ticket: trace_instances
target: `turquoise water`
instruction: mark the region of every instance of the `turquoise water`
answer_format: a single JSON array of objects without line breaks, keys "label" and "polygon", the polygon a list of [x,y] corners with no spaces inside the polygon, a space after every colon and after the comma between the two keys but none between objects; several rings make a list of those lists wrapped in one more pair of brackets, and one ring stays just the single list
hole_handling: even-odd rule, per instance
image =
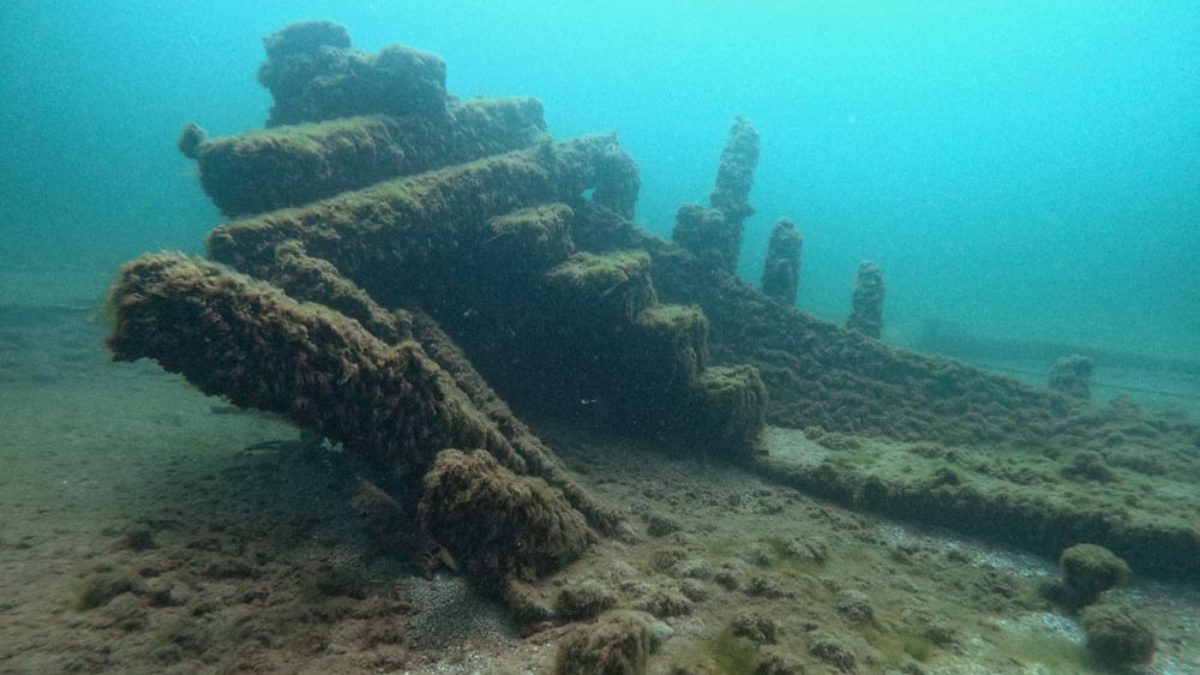
[{"label": "turquoise water", "polygon": [[140,251],[165,247],[198,250],[205,232],[219,220],[172,141],[183,122],[195,120],[217,135],[261,126],[270,98],[254,80],[263,37],[288,21],[326,17],[348,25],[357,46],[370,51],[396,41],[440,53],[449,65],[449,88],[460,95],[533,95],[542,98],[555,136],[615,129],[643,169],[639,223],[666,236],[679,202],[706,200],[728,124],[736,113],[748,117],[763,135],[763,154],[752,199],[759,213],[748,221],[740,273],[756,282],[770,224],[781,215],[798,221],[806,237],[801,305],[824,318],[844,319],[856,267],[865,258],[880,263],[889,281],[886,338],[911,343],[927,318],[942,318],[977,332],[1192,357],[1200,351],[1200,273],[1194,261],[1200,246],[1200,6],[1193,2],[1117,3],[1075,2],[775,2],[747,3],[685,2],[197,2],[9,0],[0,6],[0,149],[0,263],[9,267],[48,264],[105,269]]}]

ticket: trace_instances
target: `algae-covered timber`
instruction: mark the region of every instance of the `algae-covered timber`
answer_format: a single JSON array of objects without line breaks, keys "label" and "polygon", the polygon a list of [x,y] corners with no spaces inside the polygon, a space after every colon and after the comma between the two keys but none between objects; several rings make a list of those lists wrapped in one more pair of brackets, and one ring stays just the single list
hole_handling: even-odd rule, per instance
[{"label": "algae-covered timber", "polygon": [[639,313],[657,304],[657,297],[648,274],[649,258],[643,251],[621,252],[599,255],[580,253],[548,272],[547,281],[551,303],[556,312],[575,315],[576,321],[605,332],[612,327],[632,324]]},{"label": "algae-covered timber", "polygon": [[[775,428],[768,431],[767,454],[754,461],[755,470],[777,482],[857,508],[949,527],[956,531],[991,536],[1055,557],[1067,548],[1082,543],[1099,544],[1120,556],[1139,574],[1200,581],[1200,529],[1196,525],[1200,509],[1200,497],[1179,498],[1200,480],[1200,460],[1181,458],[1192,474],[1173,481],[1148,477],[1132,470],[1118,469],[1119,478],[1110,483],[1082,482],[1062,475],[1072,460],[985,445],[977,449],[924,443],[904,444],[861,440],[851,443],[825,438],[820,429],[799,430]],[[1165,492],[1155,495],[1155,484]]]},{"label": "algae-covered timber", "polygon": [[487,448],[512,467],[520,461],[500,432],[474,407],[449,376],[411,340],[391,346],[372,335],[358,323],[321,305],[297,302],[274,287],[201,260],[166,254],[140,258],[125,266],[110,298],[116,312],[115,330],[107,342],[118,361],[152,358],[170,372],[177,372],[206,394],[225,396],[236,405],[281,414],[311,432],[344,443],[349,450],[418,481],[440,450],[450,447]]},{"label": "algae-covered timber", "polygon": [[519,459],[510,461],[510,466],[540,477],[562,491],[572,505],[585,515],[591,525],[603,531],[611,531],[621,519],[615,512],[597,502],[571,478],[549,448],[518,418],[480,375],[460,348],[435,320],[421,309],[388,311],[352,282],[344,277],[329,262],[308,256],[298,242],[290,241],[277,246],[274,265],[263,270],[264,278],[297,300],[325,305],[357,321],[373,335],[389,345],[416,338],[426,353],[448,374],[476,408],[490,419],[509,442]]},{"label": "algae-covered timber", "polygon": [[[994,536],[1055,556],[1068,546],[1082,542],[1100,543],[1122,554],[1139,573],[1192,578],[1200,568],[1200,533],[1193,524],[1200,505],[1189,506],[1181,514],[1169,497],[1153,498],[1153,486],[1138,478],[1137,485],[1091,482],[1092,466],[1108,457],[1135,473],[1161,475],[1167,464],[1180,466],[1179,485],[1170,494],[1193,491],[1200,474],[1194,451],[1200,446],[1200,425],[1186,420],[1155,419],[1124,403],[1100,409],[1053,391],[1042,390],[950,360],[896,348],[787,307],[687,251],[640,230],[610,211],[590,207],[577,209],[576,236],[598,250],[641,248],[649,253],[656,292],[665,303],[694,304],[703,310],[710,326],[708,344],[713,363],[747,363],[756,367],[766,385],[769,423],[817,434],[858,434],[873,442],[935,443],[962,453],[967,446],[985,448],[982,455],[1053,462],[1063,476],[1090,482],[1069,491],[1070,499],[1048,499],[1043,486],[1022,486],[1005,480],[1003,491],[976,490],[971,482],[961,485],[914,480],[912,476],[874,473],[846,464],[811,466],[778,453],[768,441],[767,454],[751,463],[765,476],[851,506]],[[1145,501],[1144,512],[1130,506]]]},{"label": "algae-covered timber", "polygon": [[[510,394],[540,390],[542,400],[591,401],[602,395],[614,413],[613,422],[626,418],[634,427],[678,437],[687,425],[687,402],[707,394],[691,382],[657,381],[657,364],[641,368],[646,339],[676,343],[675,336],[636,329],[638,314],[657,305],[645,252],[576,255],[547,270],[574,249],[570,237],[574,211],[559,200],[605,208],[632,203],[636,196],[636,168],[610,136],[593,136],[492,157],[410,177],[391,180],[302,207],[274,212],[220,226],[209,238],[210,256],[254,275],[269,278],[279,244],[293,242],[314,258],[325,260],[368,293],[388,305],[418,302],[436,317],[460,324],[462,315],[476,314],[522,328],[505,340],[502,331],[471,337],[469,328],[455,331],[468,345],[489,342],[494,361],[519,364],[520,372],[535,362],[540,381],[506,382]],[[761,428],[761,415],[752,411],[744,418],[754,431],[713,438],[752,442]],[[703,344],[667,346],[669,352],[703,353]],[[591,201],[582,201],[582,191],[595,188]],[[760,408],[766,400],[752,394],[749,399]],[[714,443],[688,441],[689,445],[715,447]]]},{"label": "algae-covered timber", "polygon": [[755,212],[749,201],[749,193],[753,184],[754,172],[758,164],[760,139],[757,132],[747,120],[737,117],[731,127],[727,141],[722,151],[714,186],[710,198],[710,206],[722,214],[722,225],[723,235],[714,239],[712,248],[721,269],[732,274],[736,273],[740,252],[745,219]]},{"label": "algae-covered timber", "polygon": [[596,189],[596,200],[606,193],[612,200],[631,201],[637,197],[621,196],[616,189],[625,179],[602,170],[620,150],[613,136],[591,136],[496,156],[409,177],[395,179],[319,201],[308,206],[271,212],[251,219],[231,222],[214,230],[208,238],[209,256],[253,274],[256,265],[268,264],[274,246],[290,238],[302,242],[310,255],[328,260],[384,303],[454,276],[465,247],[477,247],[492,236],[487,227],[490,219],[519,209],[555,202],[574,202],[585,189]]},{"label": "algae-covered timber", "polygon": [[801,255],[803,242],[802,236],[792,221],[782,218],[774,224],[770,237],[762,275],[761,288],[764,294],[789,307],[796,304],[800,282]]},{"label": "algae-covered timber", "polygon": [[871,338],[879,339],[882,333],[883,321],[883,308],[885,293],[885,284],[882,272],[876,264],[868,261],[861,264],[857,273],[852,302],[852,311],[847,323],[847,328]]},{"label": "algae-covered timber", "polygon": [[[408,499],[423,492],[421,512],[426,534],[469,564],[466,569],[484,589],[499,593],[508,577],[529,578],[580,555],[593,538],[586,519],[558,490],[536,476],[520,476],[530,468],[496,424],[414,340],[387,345],[355,322],[321,305],[297,302],[272,286],[223,269],[213,264],[176,255],[144,257],[126,265],[111,295],[117,322],[108,343],[117,360],[155,359],[165,370],[180,373],[204,393],[224,396],[237,405],[280,414],[302,428],[341,443],[375,467],[379,474],[403,485]],[[463,544],[489,531],[494,548],[485,559],[474,559]],[[458,447],[481,448],[469,459],[457,459],[441,450]]]},{"label": "algae-covered timber", "polygon": [[438,116],[444,114],[448,96],[445,86],[446,64],[438,55],[399,45],[391,45],[371,55],[352,48],[349,32],[342,26],[327,20],[292,23],[263,40],[267,58],[258,71],[258,81],[271,92],[274,102],[267,121],[267,127],[371,114]]},{"label": "algae-covered timber", "polygon": [[180,149],[197,160],[202,187],[225,216],[239,216],[296,206],[391,178],[418,173],[532,145],[545,136],[545,124],[541,104],[533,98],[509,98],[451,103],[445,116],[434,117],[414,115],[398,117],[383,115],[343,118],[323,122],[284,126],[184,144]]},{"label": "algae-covered timber", "polygon": [[732,273],[736,268],[736,253],[740,249],[741,239],[740,233],[731,230],[724,214],[719,210],[694,204],[682,204],[677,211],[675,224],[672,231],[672,239],[710,267]]},{"label": "algae-covered timber", "polygon": [[509,579],[531,581],[581,556],[594,539],[584,519],[563,497],[562,493],[537,478],[516,475],[496,461],[494,456],[481,450],[468,454],[451,448],[440,453],[426,477],[420,510],[423,529],[449,551],[463,571],[480,582],[486,590],[502,594]]},{"label": "algae-covered timber", "polygon": [[568,258],[575,250],[572,234],[573,211],[564,204],[556,203],[522,209],[490,219],[478,260],[489,283],[528,283],[529,276],[541,274],[546,269]]},{"label": "algae-covered timber", "polygon": [[291,240],[280,244],[275,248],[273,265],[264,269],[263,278],[298,300],[319,303],[357,321],[373,335],[388,344],[393,345],[412,337],[412,317],[407,312],[387,310],[351,281],[342,276],[329,261],[310,257],[299,242]]},{"label": "algae-covered timber", "polygon": [[956,443],[979,441],[1010,443],[1024,447],[1044,447],[1069,430],[1060,425],[1078,408],[1071,399],[954,361],[894,347],[812,316],[798,308],[785,307],[743,281],[712,267],[680,246],[638,229],[609,210],[579,207],[575,224],[576,240],[590,242],[589,250],[642,249],[651,256],[650,274],[661,302],[701,307],[709,322],[709,349],[715,364],[749,363],[757,367],[769,392],[768,423],[794,428],[819,427],[824,429],[906,440],[932,440]]}]

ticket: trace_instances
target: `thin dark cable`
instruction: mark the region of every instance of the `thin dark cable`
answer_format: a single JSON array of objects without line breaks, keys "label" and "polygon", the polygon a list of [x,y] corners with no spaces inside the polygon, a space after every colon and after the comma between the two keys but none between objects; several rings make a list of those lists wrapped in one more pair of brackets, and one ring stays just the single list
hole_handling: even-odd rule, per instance
[{"label": "thin dark cable", "polygon": [[[1184,393],[1164,391],[1092,381],[1090,386],[1102,388],[1183,399],[1187,400],[1200,401],[1200,396]],[[979,361],[968,361],[959,359],[983,368],[1037,377],[1046,377],[1047,373],[995,365]]]}]

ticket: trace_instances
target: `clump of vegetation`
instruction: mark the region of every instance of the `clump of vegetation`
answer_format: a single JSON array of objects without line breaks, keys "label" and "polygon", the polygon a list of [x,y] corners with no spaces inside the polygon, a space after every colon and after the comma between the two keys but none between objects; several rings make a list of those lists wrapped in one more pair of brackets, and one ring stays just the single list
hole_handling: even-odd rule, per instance
[{"label": "clump of vegetation", "polygon": [[862,450],[863,444],[859,438],[837,432],[829,432],[821,434],[813,439],[825,448],[836,451],[849,451]]},{"label": "clump of vegetation", "polygon": [[736,635],[730,630],[724,630],[708,643],[708,651],[714,664],[717,668],[717,672],[729,675],[749,675],[755,672],[758,643],[746,637]]},{"label": "clump of vegetation", "polygon": [[736,615],[730,626],[730,633],[735,636],[746,638],[758,644],[776,644],[779,631],[778,623],[770,617],[759,612],[745,611]]},{"label": "clump of vegetation", "polygon": [[554,613],[549,604],[540,597],[537,591],[532,585],[514,579],[509,581],[505,594],[505,600],[515,621],[520,624],[530,624],[549,620],[553,617]]},{"label": "clump of vegetation", "polygon": [[314,587],[323,595],[333,597],[347,597],[359,599],[366,597],[369,585],[369,581],[357,566],[344,564],[331,565],[321,569],[314,580]]},{"label": "clump of vegetation", "polygon": [[803,665],[775,648],[760,649],[755,668],[755,675],[800,675],[807,672]]},{"label": "clump of vegetation", "polygon": [[118,572],[105,572],[92,575],[84,579],[79,588],[73,604],[76,609],[82,611],[105,606],[116,597],[126,593],[140,593],[144,591],[144,586],[137,578],[129,574]]},{"label": "clump of vegetation", "polygon": [[656,513],[651,513],[645,517],[647,524],[647,533],[652,536],[659,537],[671,534],[682,529],[682,525],[678,519],[668,515]]},{"label": "clump of vegetation", "polygon": [[857,666],[857,658],[852,650],[841,641],[829,635],[821,635],[814,638],[810,645],[809,653],[833,667],[843,672],[853,672]]},{"label": "clump of vegetation", "polygon": [[578,627],[559,643],[554,671],[558,675],[638,675],[645,672],[648,658],[655,646],[650,617],[640,612],[617,610],[605,614],[591,624]]},{"label": "clump of vegetation", "polygon": [[563,589],[557,597],[555,604],[556,614],[563,619],[572,620],[578,620],[592,618],[616,606],[618,598],[614,593],[595,582],[586,582],[581,584]]},{"label": "clump of vegetation", "polygon": [[874,609],[869,598],[861,592],[853,590],[843,590],[837,594],[835,606],[839,613],[851,621],[857,623],[869,623],[874,621]]},{"label": "clump of vegetation", "polygon": [[830,554],[826,542],[818,538],[808,537],[792,537],[772,536],[764,539],[765,543],[769,546],[779,561],[785,565],[804,571],[814,570],[828,562]]},{"label": "clump of vegetation", "polygon": [[1107,483],[1115,481],[1117,477],[1115,473],[1108,465],[1103,456],[1098,453],[1090,451],[1079,451],[1074,457],[1071,464],[1062,469],[1062,474],[1066,477],[1074,480]]},{"label": "clump of vegetation", "polygon": [[1098,604],[1085,610],[1082,615],[1082,624],[1086,635],[1088,651],[1101,666],[1122,667],[1149,663],[1153,661],[1156,647],[1156,637],[1152,628],[1145,619],[1123,607],[1107,604]]},{"label": "clump of vegetation", "polygon": [[659,589],[648,596],[638,603],[637,608],[659,617],[668,617],[686,615],[692,613],[692,602],[680,592],[672,589]]},{"label": "clump of vegetation", "polygon": [[1104,547],[1091,544],[1080,544],[1064,550],[1060,562],[1063,573],[1063,582],[1073,604],[1083,606],[1094,603],[1104,591],[1128,584],[1130,576],[1130,569],[1127,563]]},{"label": "clump of vegetation", "polygon": [[144,551],[152,549],[156,547],[152,529],[144,525],[136,525],[126,530],[118,539],[115,543],[114,548],[119,550],[123,549],[135,551]]},{"label": "clump of vegetation", "polygon": [[102,624],[107,626],[114,627],[127,632],[131,632],[144,629],[148,623],[148,611],[146,605],[138,598],[130,594],[121,594],[110,601],[101,611],[103,615]]}]

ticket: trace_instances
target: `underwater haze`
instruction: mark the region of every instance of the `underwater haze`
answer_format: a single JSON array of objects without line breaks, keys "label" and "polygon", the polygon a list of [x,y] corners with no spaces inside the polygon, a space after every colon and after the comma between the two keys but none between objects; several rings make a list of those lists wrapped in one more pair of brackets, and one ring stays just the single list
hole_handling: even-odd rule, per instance
[{"label": "underwater haze", "polygon": [[[980,334],[1088,345],[1188,358],[1200,353],[1200,89],[1200,7],[1196,2],[606,2],[199,2],[9,0],[0,5],[0,150],[0,266],[106,270],[144,249],[195,249],[220,217],[200,190],[192,165],[173,146],[180,125],[193,120],[217,136],[262,126],[271,98],[253,77],[262,57],[261,38],[289,21],[326,17],[350,27],[357,47],[370,51],[396,41],[440,54],[449,62],[448,87],[460,95],[531,95],[543,100],[551,132],[558,137],[614,129],[643,170],[637,222],[668,236],[678,203],[705,200],[731,119],[740,113],[760,130],[763,150],[741,257],[741,275],[756,284],[770,226],[778,216],[795,219],[806,238],[799,305],[821,317],[844,321],[858,263],[871,259],[883,268],[889,286],[885,339],[913,344],[925,319],[942,319]],[[0,302],[17,303],[37,290],[6,283]],[[80,291],[102,293],[105,278]]]}]

